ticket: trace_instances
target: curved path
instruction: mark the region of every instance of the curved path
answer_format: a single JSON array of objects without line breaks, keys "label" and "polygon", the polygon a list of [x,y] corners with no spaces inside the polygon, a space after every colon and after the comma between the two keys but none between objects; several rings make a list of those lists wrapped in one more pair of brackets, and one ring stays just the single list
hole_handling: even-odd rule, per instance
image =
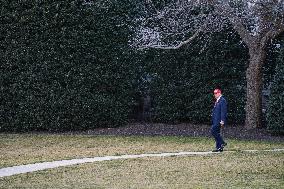
[{"label": "curved path", "polygon": [[[43,170],[60,167],[80,164],[87,163],[105,161],[123,159],[143,158],[144,157],[160,157],[179,156],[200,155],[219,154],[215,152],[178,152],[176,153],[171,153],[149,154],[132,155],[110,156],[100,157],[88,158],[76,159],[47,162],[31,164],[2,168],[0,170],[0,178],[19,174],[32,172],[36,171]],[[263,151],[271,152],[284,151],[284,149],[275,149],[271,150],[244,150],[241,152],[265,152]],[[225,151],[222,153],[235,152],[233,151]]]}]

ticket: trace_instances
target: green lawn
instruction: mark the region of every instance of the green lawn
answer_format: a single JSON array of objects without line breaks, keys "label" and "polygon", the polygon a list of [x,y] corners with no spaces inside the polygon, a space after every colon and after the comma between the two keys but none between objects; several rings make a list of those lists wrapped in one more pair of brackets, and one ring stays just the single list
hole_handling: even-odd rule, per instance
[{"label": "green lawn", "polygon": [[[122,160],[117,160],[84,164],[75,166],[71,166],[0,178],[0,188],[117,188],[213,188],[284,188],[284,152],[243,152],[239,150],[253,150],[251,149],[263,150],[279,148],[284,148],[284,144],[280,143],[249,141],[228,140],[229,144],[227,150],[234,151],[201,156],[157,157]],[[214,141],[210,138],[170,137],[123,137],[71,135],[10,135],[0,134],[0,167],[55,160],[79,158],[111,155],[134,154],[188,151],[208,151],[213,149]]]}]

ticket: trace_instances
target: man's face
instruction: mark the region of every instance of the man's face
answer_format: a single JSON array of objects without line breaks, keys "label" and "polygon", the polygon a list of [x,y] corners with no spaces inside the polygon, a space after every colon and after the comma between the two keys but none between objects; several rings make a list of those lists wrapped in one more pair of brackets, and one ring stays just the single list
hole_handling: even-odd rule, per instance
[{"label": "man's face", "polygon": [[221,93],[219,92],[215,92],[214,90],[214,95],[215,99],[218,99],[221,95]]}]

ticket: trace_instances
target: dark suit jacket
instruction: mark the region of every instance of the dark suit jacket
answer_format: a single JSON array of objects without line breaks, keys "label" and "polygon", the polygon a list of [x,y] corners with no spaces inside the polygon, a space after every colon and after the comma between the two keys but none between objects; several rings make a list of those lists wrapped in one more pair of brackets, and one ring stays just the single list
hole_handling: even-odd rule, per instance
[{"label": "dark suit jacket", "polygon": [[217,126],[221,124],[219,123],[223,120],[226,126],[227,121],[227,103],[224,97],[222,95],[219,100],[215,105],[213,109],[212,120],[212,122],[213,126]]}]

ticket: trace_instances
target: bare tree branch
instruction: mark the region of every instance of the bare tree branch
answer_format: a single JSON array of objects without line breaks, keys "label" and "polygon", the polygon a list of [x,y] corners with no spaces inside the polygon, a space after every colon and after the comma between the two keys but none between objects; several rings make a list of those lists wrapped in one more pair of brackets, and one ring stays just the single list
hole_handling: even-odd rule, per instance
[{"label": "bare tree branch", "polygon": [[150,9],[150,12],[158,13],[158,12],[152,1],[153,0],[146,0],[145,3],[148,9],[149,11]]},{"label": "bare tree branch", "polygon": [[249,45],[253,39],[253,37],[250,33],[245,27],[244,25],[244,21],[236,15],[234,10],[233,9],[228,3],[229,2],[224,2],[221,4],[215,4],[215,8],[218,13],[223,15],[227,17],[233,26],[234,28],[240,36],[247,46],[248,45]]},{"label": "bare tree branch", "polygon": [[176,46],[151,46],[151,48],[160,49],[168,50],[172,49],[172,50],[181,48],[183,46],[190,43],[194,40],[199,36],[201,35],[202,31],[201,29],[200,29],[196,31],[195,34],[186,40],[181,42]]},{"label": "bare tree branch", "polygon": [[266,34],[261,40],[261,45],[263,48],[266,47],[267,43],[271,40],[275,38],[280,35],[280,34],[284,32],[284,22],[283,22],[279,24],[277,28],[273,29],[272,29],[268,32]]},{"label": "bare tree branch", "polygon": [[[190,43],[198,36],[202,33],[210,33],[220,31],[230,23],[238,34],[239,34],[243,42],[248,46],[255,46],[257,40],[259,46],[261,41],[264,45],[272,36],[272,38],[282,31],[280,26],[283,25],[283,20],[284,8],[283,0],[246,0],[242,1],[220,0],[179,0],[167,5],[166,3],[164,9],[153,11],[154,3],[152,0],[145,0],[147,8],[152,7],[148,16],[140,19],[137,30],[136,35],[129,44],[140,49],[146,48],[169,49],[177,49],[185,45]],[[192,32],[193,36],[188,37]],[[281,17],[282,21],[278,22]]]}]

